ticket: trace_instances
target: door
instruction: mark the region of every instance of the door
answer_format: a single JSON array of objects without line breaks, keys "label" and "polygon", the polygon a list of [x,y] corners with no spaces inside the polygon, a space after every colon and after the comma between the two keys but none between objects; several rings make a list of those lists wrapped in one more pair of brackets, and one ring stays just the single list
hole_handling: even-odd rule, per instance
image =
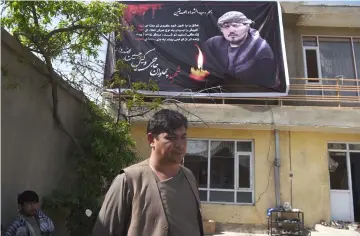
[{"label": "door", "polygon": [[[320,80],[316,78],[322,78],[322,76],[320,64],[320,57],[319,48],[315,46],[304,46],[303,49],[304,68],[305,76],[306,78],[310,78],[305,82],[308,84],[320,84],[323,82]],[[308,95],[323,95],[323,91],[319,90],[309,90],[305,92]]]},{"label": "door", "polygon": [[356,222],[360,222],[360,153],[351,153],[350,151],[351,174],[353,200],[354,216],[354,221]]},{"label": "door", "polygon": [[353,222],[354,218],[353,213],[353,203],[351,183],[351,174],[349,152],[338,152],[330,151],[329,154],[330,169],[329,167],[330,175],[330,191],[331,213],[331,219],[335,221],[348,221]]}]

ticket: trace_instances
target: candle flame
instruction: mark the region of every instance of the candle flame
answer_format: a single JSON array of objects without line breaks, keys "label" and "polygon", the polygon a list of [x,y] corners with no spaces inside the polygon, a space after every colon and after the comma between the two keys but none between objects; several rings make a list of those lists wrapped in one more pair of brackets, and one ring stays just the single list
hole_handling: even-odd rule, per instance
[{"label": "candle flame", "polygon": [[200,70],[204,69],[203,68],[203,62],[204,60],[203,55],[200,49],[197,45],[195,45],[198,49],[199,52],[197,60],[198,68]]}]

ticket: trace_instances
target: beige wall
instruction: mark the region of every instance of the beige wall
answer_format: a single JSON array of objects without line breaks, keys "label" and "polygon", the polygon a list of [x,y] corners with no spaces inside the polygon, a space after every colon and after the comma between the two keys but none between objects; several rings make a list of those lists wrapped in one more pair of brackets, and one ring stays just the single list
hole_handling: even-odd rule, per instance
[{"label": "beige wall", "polygon": [[[330,220],[329,178],[328,169],[327,142],[334,141],[343,141],[341,142],[353,141],[360,142],[360,134],[345,134],[306,132],[289,132],[283,131],[280,133],[281,161],[280,175],[281,181],[280,185],[281,191],[281,203],[287,202],[291,202],[290,167],[291,161],[291,171],[293,174],[292,199],[293,207],[301,209],[305,212],[305,222],[308,227],[312,227],[321,220]],[[274,140],[274,135],[272,131],[263,131],[232,129],[194,128],[189,128],[189,138],[196,138],[223,139],[233,139],[237,140],[246,139],[253,139],[255,146],[255,201],[259,201],[254,206],[250,206],[217,204],[211,204],[205,203],[202,205],[204,217],[222,223],[261,224],[267,224],[266,213],[266,209],[275,206],[274,177],[273,169],[269,179],[268,179],[270,168],[275,155],[274,150],[275,145]],[[132,134],[136,141],[136,147],[140,156],[147,158],[149,154],[149,150],[146,138],[146,128],[143,126],[134,126]],[[259,196],[264,193],[259,200]]]},{"label": "beige wall", "polygon": [[[3,31],[1,48],[2,66],[2,83],[1,92],[2,118],[1,189],[1,222],[5,227],[17,213],[17,194],[28,189],[34,190],[42,197],[51,193],[51,191],[61,186],[61,180],[65,178],[70,166],[69,153],[72,143],[66,135],[57,126],[53,121],[51,100],[50,87],[45,90],[41,88],[47,80],[41,70],[37,70],[30,63],[34,62],[39,65],[38,60],[27,51],[23,51],[18,43],[10,35]],[[59,88],[58,94],[59,104],[59,112],[65,126],[71,133],[75,133],[81,128],[80,115],[82,103],[80,99],[82,95],[73,90]],[[63,221],[58,221],[54,215],[58,235],[67,235],[61,230]],[[11,84],[18,84],[18,88],[14,90],[8,89]]]},{"label": "beige wall", "polygon": [[293,207],[302,209],[305,213],[305,221],[308,226],[313,226],[321,220],[330,220],[330,200],[329,195],[330,188],[329,183],[328,160],[327,143],[332,141],[347,142],[360,142],[360,134],[345,134],[325,133],[303,132],[282,132],[280,141],[282,158],[281,169],[281,202],[290,201],[290,162],[291,162],[293,177]]}]

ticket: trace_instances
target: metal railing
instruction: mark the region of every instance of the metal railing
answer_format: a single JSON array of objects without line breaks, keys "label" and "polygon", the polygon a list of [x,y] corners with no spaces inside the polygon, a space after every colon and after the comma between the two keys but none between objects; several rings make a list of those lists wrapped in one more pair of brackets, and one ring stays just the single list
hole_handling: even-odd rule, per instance
[{"label": "metal railing", "polygon": [[[256,97],[236,98],[202,97],[194,97],[190,98],[180,97],[176,100],[187,103],[202,103],[233,104],[261,105],[292,106],[313,106],[348,107],[360,107],[360,79],[330,78],[290,78],[290,87],[288,96],[274,97]],[[116,100],[115,94],[112,98]]]},{"label": "metal railing", "polygon": [[[290,88],[287,96],[275,97],[266,97],[244,98],[224,98],[222,103],[227,104],[263,104],[274,105],[313,106],[352,107],[360,107],[360,79],[330,78],[290,78]],[[214,101],[214,98],[210,99]]]}]

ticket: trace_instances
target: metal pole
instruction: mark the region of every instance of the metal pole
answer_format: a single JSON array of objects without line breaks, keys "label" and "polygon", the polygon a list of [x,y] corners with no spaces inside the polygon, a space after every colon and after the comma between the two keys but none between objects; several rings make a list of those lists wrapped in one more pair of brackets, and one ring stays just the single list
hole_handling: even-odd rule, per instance
[{"label": "metal pole", "polygon": [[280,205],[280,147],[279,134],[279,130],[275,130],[275,153],[274,170],[275,184],[275,188],[276,206],[279,207]]}]

